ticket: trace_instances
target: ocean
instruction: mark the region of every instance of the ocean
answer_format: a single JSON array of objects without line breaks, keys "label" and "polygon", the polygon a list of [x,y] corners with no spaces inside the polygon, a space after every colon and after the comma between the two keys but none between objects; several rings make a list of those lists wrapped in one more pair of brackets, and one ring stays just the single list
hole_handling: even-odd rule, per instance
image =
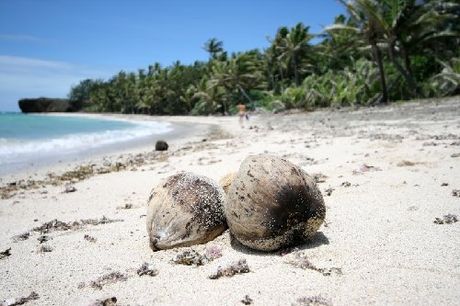
[{"label": "ocean", "polygon": [[42,163],[54,161],[62,161],[88,154],[90,152],[100,151],[104,149],[132,141],[170,132],[173,128],[169,123],[150,121],[129,121],[121,119],[82,116],[78,115],[63,115],[8,113],[0,113],[0,175],[22,170],[32,166],[38,166]]}]

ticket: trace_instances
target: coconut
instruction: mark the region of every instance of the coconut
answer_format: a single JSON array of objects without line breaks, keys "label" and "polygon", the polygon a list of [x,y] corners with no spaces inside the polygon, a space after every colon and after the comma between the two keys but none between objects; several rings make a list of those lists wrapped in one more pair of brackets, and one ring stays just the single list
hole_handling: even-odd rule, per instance
[{"label": "coconut", "polygon": [[219,184],[223,189],[226,194],[227,194],[236,175],[236,172],[231,172],[229,173],[228,173],[219,180]]},{"label": "coconut", "polygon": [[317,231],[324,220],[326,211],[323,198],[312,177],[297,166],[283,159],[268,155],[257,155],[247,157],[242,163],[227,195],[227,199],[224,210],[228,225],[233,236],[245,246],[258,250],[271,251],[301,243],[311,238]]},{"label": "coconut", "polygon": [[147,229],[149,236],[151,249],[155,251],[159,250],[205,243],[212,240],[227,229],[223,211],[224,195],[224,191],[219,185],[209,178],[191,173],[180,173],[167,178],[152,190],[149,198],[147,212]]}]

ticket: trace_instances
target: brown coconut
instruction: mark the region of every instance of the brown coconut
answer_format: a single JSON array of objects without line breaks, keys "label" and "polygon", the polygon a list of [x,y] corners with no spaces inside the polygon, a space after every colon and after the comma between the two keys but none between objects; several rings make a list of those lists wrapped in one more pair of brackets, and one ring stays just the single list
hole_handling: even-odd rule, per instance
[{"label": "brown coconut", "polygon": [[219,185],[209,178],[191,173],[180,173],[167,178],[152,190],[148,203],[147,214],[147,229],[149,236],[151,249],[155,251],[159,250],[205,243],[212,240],[227,229],[223,210],[224,196],[224,191]]},{"label": "brown coconut", "polygon": [[306,241],[312,237],[324,221],[326,209],[323,198],[313,179],[299,167],[283,159],[274,156],[264,155],[248,156],[242,163],[227,195],[227,200],[225,206],[225,213],[228,225],[233,236],[244,245],[254,249],[265,251],[272,251]]}]

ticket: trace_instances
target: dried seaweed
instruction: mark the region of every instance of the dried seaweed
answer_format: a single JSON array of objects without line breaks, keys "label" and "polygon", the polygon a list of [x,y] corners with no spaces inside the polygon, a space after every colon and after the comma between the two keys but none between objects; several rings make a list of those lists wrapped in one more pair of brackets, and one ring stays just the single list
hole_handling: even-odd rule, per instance
[{"label": "dried seaweed", "polygon": [[330,268],[320,268],[316,267],[313,263],[311,263],[305,254],[301,253],[296,253],[294,259],[288,260],[290,261],[286,262],[298,268],[304,269],[305,270],[307,269],[315,271],[320,273],[324,276],[329,276],[334,273],[341,276],[342,272],[341,268],[332,267]]},{"label": "dried seaweed", "polygon": [[100,277],[96,280],[90,282],[89,286],[95,289],[101,290],[104,286],[116,283],[121,281],[125,281],[127,280],[127,276],[119,272],[113,272],[108,274],[107,274]]},{"label": "dried seaweed", "polygon": [[20,241],[24,241],[28,239],[29,239],[30,235],[30,232],[24,232],[26,233],[19,234],[12,237],[13,241],[17,242]]},{"label": "dried seaweed", "polygon": [[96,238],[91,236],[87,234],[85,234],[84,237],[84,239],[92,243],[94,243],[98,240]]},{"label": "dried seaweed", "polygon": [[146,262],[137,270],[137,274],[140,276],[146,275],[150,276],[154,276],[158,275],[159,272],[153,265]]},{"label": "dried seaweed", "polygon": [[176,255],[171,261],[176,264],[189,265],[201,266],[206,264],[222,256],[222,249],[217,246],[210,246],[206,248],[205,254],[201,254],[192,249],[184,251]]},{"label": "dried seaweed", "polygon": [[89,306],[115,306],[117,303],[117,298],[115,297],[111,297],[103,300],[95,300],[97,301],[93,303]]},{"label": "dried seaweed", "polygon": [[344,187],[350,187],[351,185],[351,183],[347,181],[343,181],[345,182],[342,182],[341,186]]},{"label": "dried seaweed", "polygon": [[79,221],[69,222],[65,222],[55,219],[51,221],[45,223],[38,227],[33,228],[33,231],[43,233],[48,233],[56,231],[63,231],[74,230],[82,228],[87,225],[97,226],[96,225],[112,223],[117,222],[123,222],[123,219],[109,219],[104,216],[99,219],[82,219]]},{"label": "dried seaweed", "polygon": [[11,256],[11,248],[6,249],[5,251],[1,251],[0,254],[0,259],[3,259],[7,257]]},{"label": "dried seaweed", "polygon": [[322,173],[315,173],[311,175],[315,182],[315,183],[319,184],[317,183],[324,183],[328,177]]},{"label": "dried seaweed", "polygon": [[246,261],[246,259],[241,259],[235,262],[234,262],[226,267],[218,267],[217,272],[209,276],[210,279],[217,279],[225,276],[226,277],[231,277],[237,274],[248,273],[250,272],[250,269]]},{"label": "dried seaweed", "polygon": [[208,258],[206,256],[202,255],[197,252],[193,250],[187,250],[183,252],[176,255],[171,261],[176,264],[201,266],[209,262]]},{"label": "dried seaweed", "polygon": [[418,163],[406,160],[403,160],[397,163],[398,168],[399,167],[410,167],[415,165]]},{"label": "dried seaweed", "polygon": [[436,224],[450,224],[458,222],[458,218],[456,215],[452,214],[447,214],[449,215],[445,215],[441,218],[436,217],[434,221],[432,221]]},{"label": "dried seaweed", "polygon": [[334,188],[328,188],[324,190],[325,195],[327,196],[331,196],[331,195],[334,190]]},{"label": "dried seaweed", "polygon": [[245,305],[249,305],[253,303],[253,299],[248,296],[250,295],[245,295],[245,297],[240,301]]},{"label": "dried seaweed", "polygon": [[332,306],[332,303],[328,300],[320,296],[311,296],[309,297],[304,297],[297,299],[296,303],[295,303],[292,305],[299,306]]},{"label": "dried seaweed", "polygon": [[29,296],[18,298],[14,298],[5,300],[0,303],[0,306],[11,306],[22,305],[30,301],[37,300],[39,299],[39,296],[35,291],[31,292]]},{"label": "dried seaweed", "polygon": [[51,246],[47,245],[40,245],[37,250],[37,253],[48,253],[53,251],[53,248]]}]

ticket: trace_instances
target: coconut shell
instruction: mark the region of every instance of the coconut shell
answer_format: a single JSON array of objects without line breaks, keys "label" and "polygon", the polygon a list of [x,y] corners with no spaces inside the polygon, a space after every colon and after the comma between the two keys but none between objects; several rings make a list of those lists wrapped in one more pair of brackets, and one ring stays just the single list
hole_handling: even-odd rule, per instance
[{"label": "coconut shell", "polygon": [[264,155],[248,156],[242,163],[227,195],[227,199],[224,210],[229,228],[234,237],[245,246],[258,250],[271,251],[303,242],[311,238],[324,221],[326,211],[323,198],[312,177],[297,166],[283,159],[274,156]]},{"label": "coconut shell", "polygon": [[229,173],[228,173],[219,180],[219,184],[223,189],[226,194],[227,194],[236,175],[236,172],[231,172]]},{"label": "coconut shell", "polygon": [[167,178],[152,190],[148,203],[147,214],[147,230],[149,235],[150,245],[154,251],[205,243],[212,240],[227,229],[223,210],[224,196],[224,191],[219,185],[209,178],[191,173],[180,173]]}]

